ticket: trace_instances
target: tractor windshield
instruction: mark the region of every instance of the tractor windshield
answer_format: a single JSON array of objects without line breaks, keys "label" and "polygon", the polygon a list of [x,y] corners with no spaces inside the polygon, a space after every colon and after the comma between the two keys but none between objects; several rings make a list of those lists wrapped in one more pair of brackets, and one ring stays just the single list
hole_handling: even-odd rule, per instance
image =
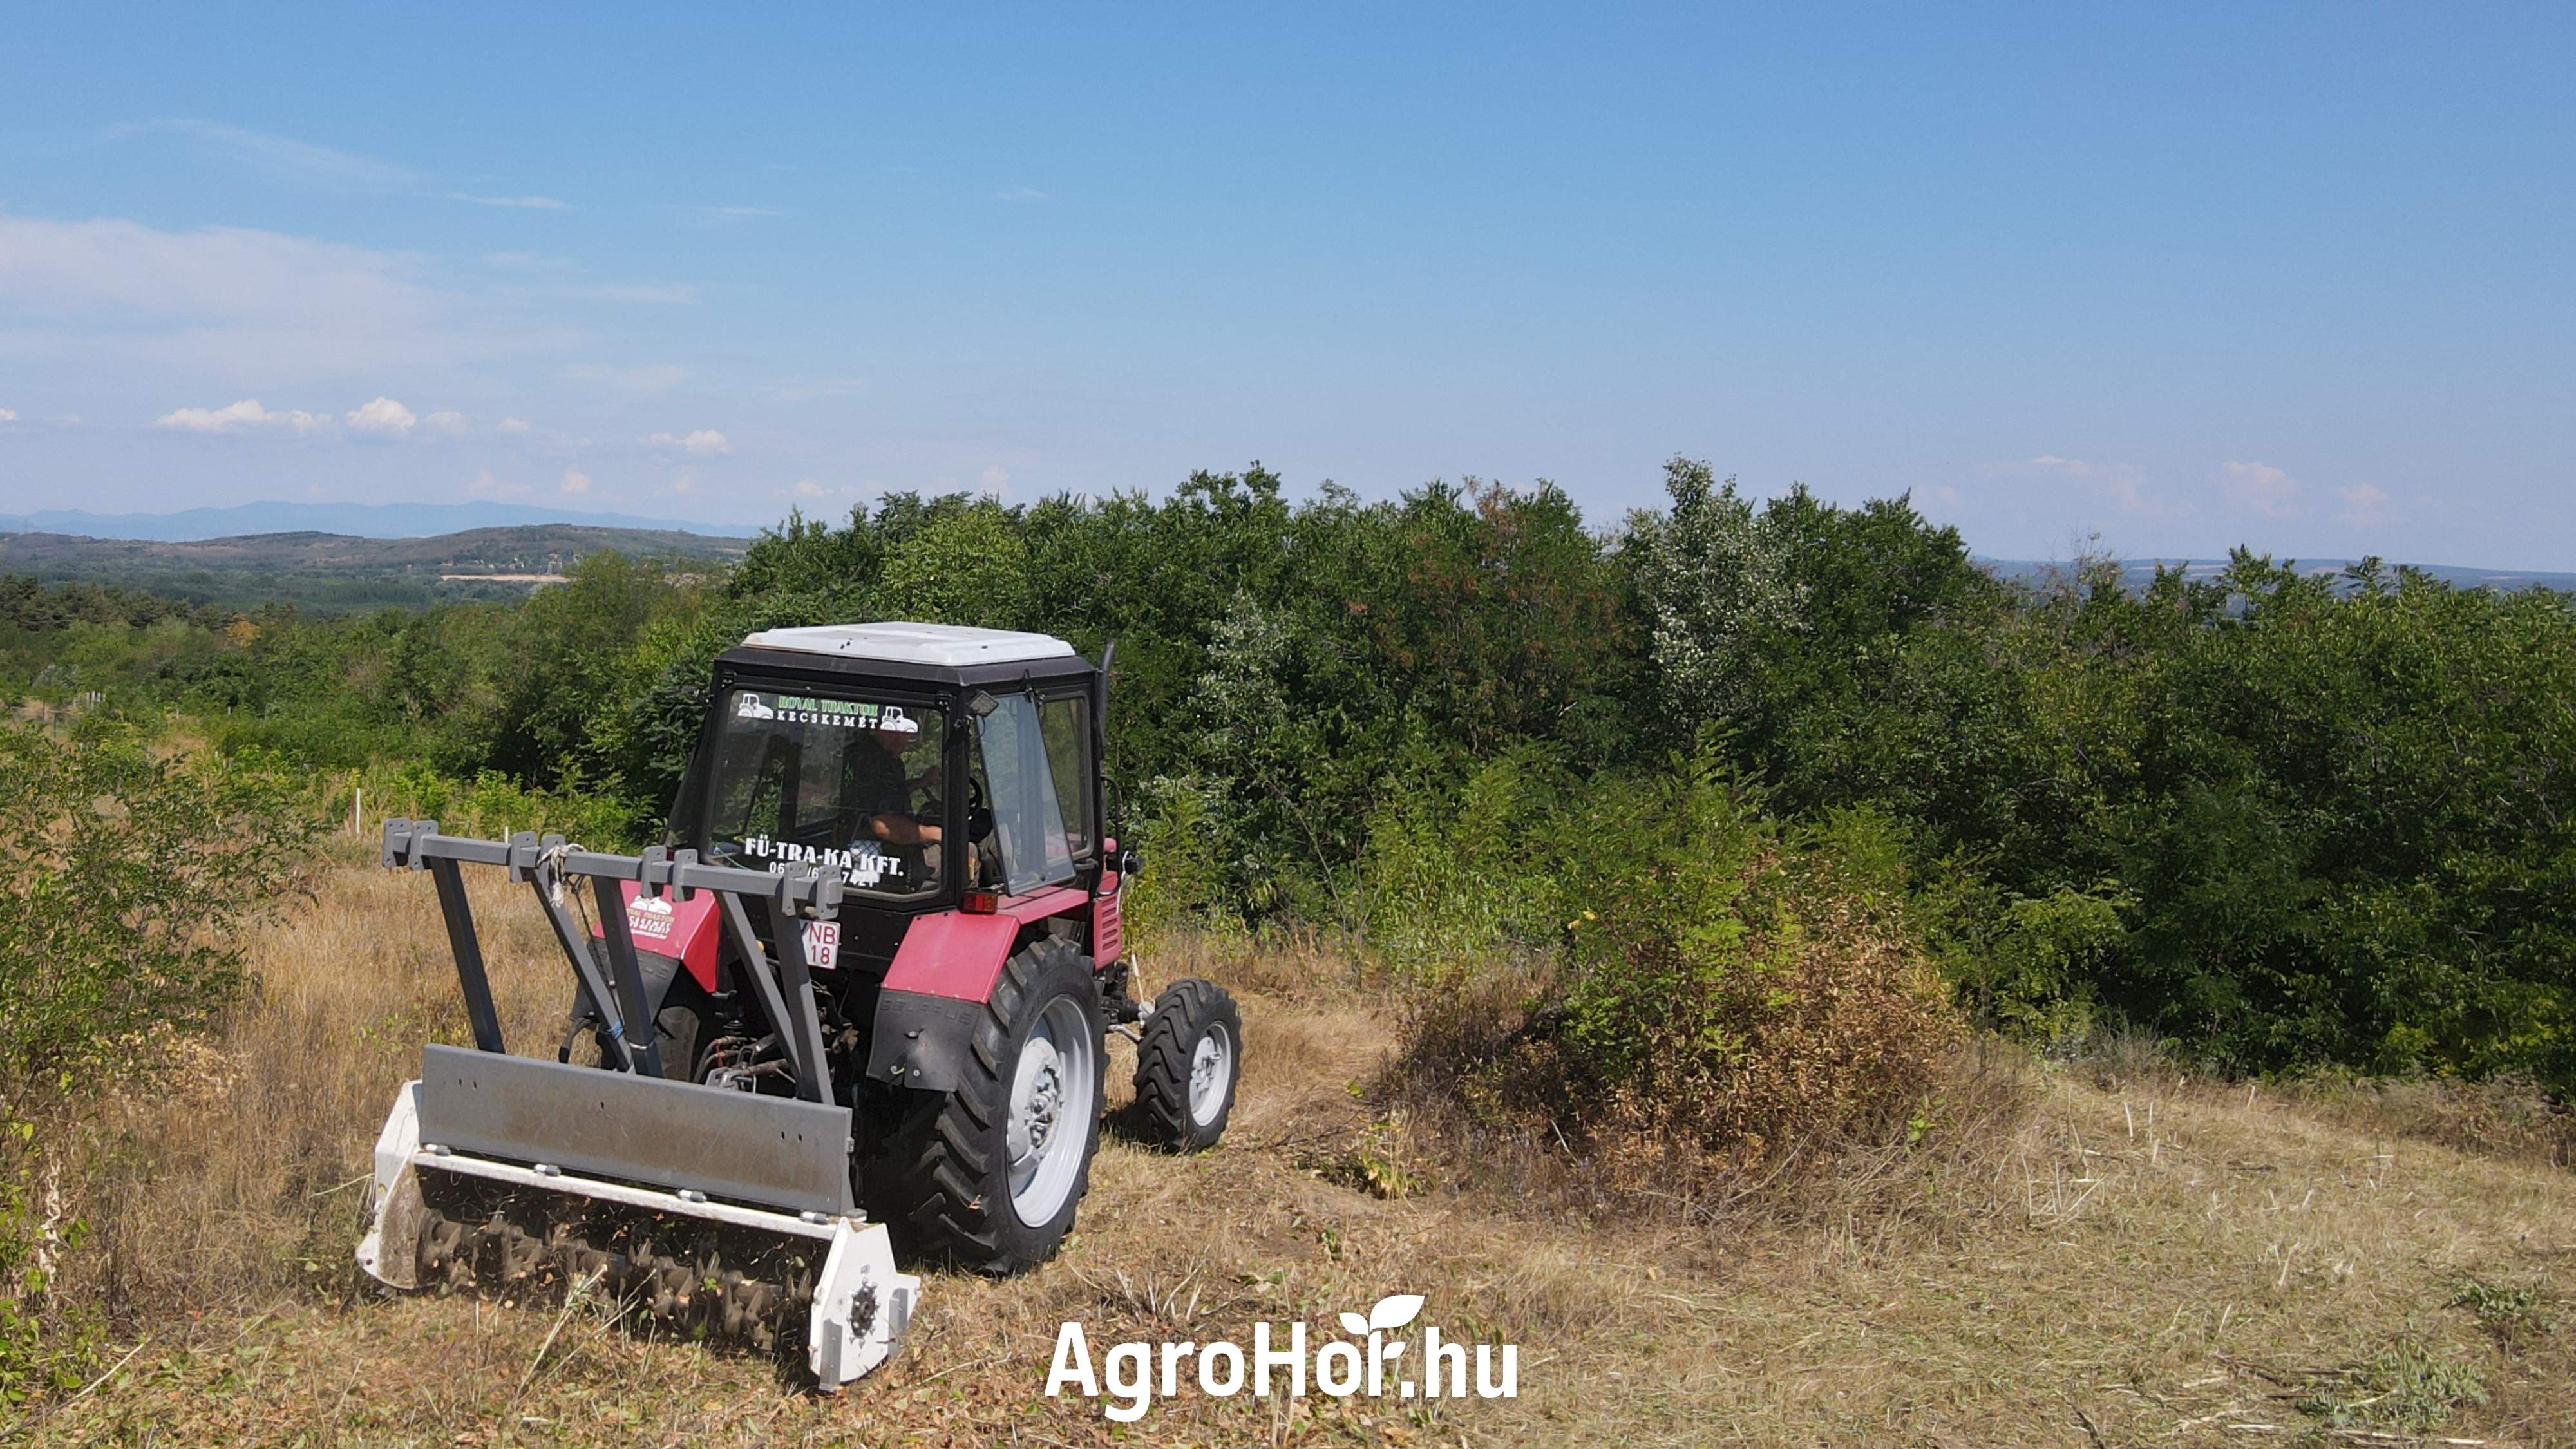
[{"label": "tractor windshield", "polygon": [[706,802],[702,852],[711,863],[781,872],[798,863],[838,868],[849,889],[907,899],[937,891],[942,854],[944,714],[923,705],[813,697],[741,688],[728,695]]}]

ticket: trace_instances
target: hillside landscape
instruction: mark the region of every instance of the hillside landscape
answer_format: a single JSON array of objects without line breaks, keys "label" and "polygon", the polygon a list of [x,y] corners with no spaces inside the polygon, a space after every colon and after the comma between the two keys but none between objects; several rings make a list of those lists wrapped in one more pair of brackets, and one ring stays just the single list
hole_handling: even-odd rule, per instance
[{"label": "hillside landscape", "polygon": [[379,607],[416,608],[450,600],[520,598],[530,586],[560,581],[566,568],[597,551],[726,563],[742,555],[742,541],[683,532],[550,523],[485,528],[423,537],[373,538],[316,532],[285,532],[176,541],[92,537],[44,532],[0,533],[0,571],[48,583],[77,582],[111,586],[243,612],[281,603],[325,613]]},{"label": "hillside landscape", "polygon": [[[1554,487],[1429,486],[1380,502],[1250,469],[1104,500],[909,495],[690,552],[547,528],[396,541],[310,535],[120,546],[231,578],[543,573],[495,596],[356,610],[174,598],[102,553],[96,581],[1,583],[0,890],[0,1392],[22,1429],[62,1442],[1139,1442],[2128,1444],[2566,1442],[2576,1431],[2563,1281],[2576,1252],[2575,1033],[2576,609],[2554,589],[2468,586],[2365,559],[2326,574],[2241,550],[2216,572],[2090,561],[2030,582],[2000,576],[1904,500],[1754,499],[1676,457],[1658,510],[1600,527]],[[470,1039],[427,880],[370,864],[385,817],[435,818],[461,836],[543,829],[615,849],[653,843],[699,733],[713,658],[755,629],[876,618],[1054,631],[1095,659],[1117,644],[1106,727],[1115,835],[1145,855],[1125,901],[1145,981],[1210,975],[1244,1000],[1243,1109],[1214,1151],[1178,1158],[1112,1135],[1064,1256],[1007,1282],[933,1268],[904,1354],[839,1399],[811,1394],[795,1363],[649,1329],[612,1296],[388,1297],[351,1263],[375,1126],[426,1042]],[[1508,1402],[1164,1397],[1137,1430],[1043,1387],[1057,1324],[1177,1341],[1295,1319],[1330,1334],[1344,1311],[1408,1293],[1461,1335],[1518,1346],[1521,1392]],[[524,891],[473,883],[512,1043],[549,1056],[564,1030],[565,974]]]}]

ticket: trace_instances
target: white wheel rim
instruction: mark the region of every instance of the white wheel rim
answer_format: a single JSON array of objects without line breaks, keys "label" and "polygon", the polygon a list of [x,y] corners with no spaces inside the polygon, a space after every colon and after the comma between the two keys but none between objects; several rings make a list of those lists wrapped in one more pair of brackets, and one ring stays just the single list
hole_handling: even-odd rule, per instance
[{"label": "white wheel rim", "polygon": [[1203,1127],[1212,1123],[1222,1111],[1232,1084],[1234,1051],[1230,1035],[1222,1024],[1211,1024],[1193,1051],[1189,1091],[1189,1110],[1194,1125]]},{"label": "white wheel rim", "polygon": [[1084,1010],[1072,997],[1059,997],[1047,1005],[1032,1029],[1015,1066],[1005,1134],[1009,1182],[1015,1212],[1023,1223],[1036,1228],[1050,1223],[1064,1207],[1079,1175],[1096,1107],[1096,1049]]}]

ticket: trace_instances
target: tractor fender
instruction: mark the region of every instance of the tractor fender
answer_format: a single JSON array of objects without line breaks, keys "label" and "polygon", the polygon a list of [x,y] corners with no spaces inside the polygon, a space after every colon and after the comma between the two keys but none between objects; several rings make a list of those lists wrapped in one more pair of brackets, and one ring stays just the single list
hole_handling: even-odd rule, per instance
[{"label": "tractor fender", "polygon": [[954,1090],[963,1079],[960,1070],[995,983],[1028,927],[1046,919],[1088,908],[1092,897],[1080,889],[1058,888],[1005,899],[992,914],[948,910],[915,917],[907,928],[882,985],[875,1009],[867,1076],[897,1085],[935,1091]]}]

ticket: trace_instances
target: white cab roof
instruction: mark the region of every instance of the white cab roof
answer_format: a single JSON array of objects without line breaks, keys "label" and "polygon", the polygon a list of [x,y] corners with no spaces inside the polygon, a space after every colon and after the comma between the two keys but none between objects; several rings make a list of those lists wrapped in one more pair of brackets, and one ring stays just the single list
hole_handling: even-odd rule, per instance
[{"label": "white cab roof", "polygon": [[1072,657],[1076,651],[1065,640],[1042,634],[924,623],[884,622],[876,623],[783,628],[754,632],[743,641],[748,646],[790,650],[847,658],[941,666],[1019,662]]}]

